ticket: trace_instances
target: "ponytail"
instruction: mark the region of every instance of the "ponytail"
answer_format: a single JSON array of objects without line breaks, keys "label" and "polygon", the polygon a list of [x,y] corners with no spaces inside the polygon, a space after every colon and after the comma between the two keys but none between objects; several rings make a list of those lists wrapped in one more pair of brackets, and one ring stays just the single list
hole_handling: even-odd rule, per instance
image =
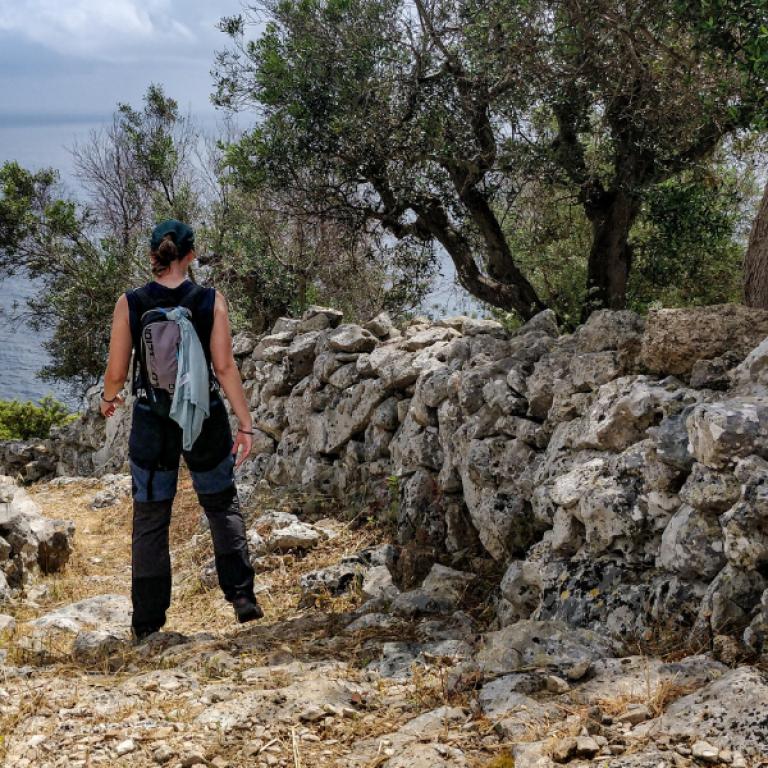
[{"label": "ponytail", "polygon": [[154,275],[159,275],[166,271],[170,266],[171,262],[179,258],[179,251],[172,234],[168,233],[163,238],[156,250],[151,251],[152,265],[152,271]]}]

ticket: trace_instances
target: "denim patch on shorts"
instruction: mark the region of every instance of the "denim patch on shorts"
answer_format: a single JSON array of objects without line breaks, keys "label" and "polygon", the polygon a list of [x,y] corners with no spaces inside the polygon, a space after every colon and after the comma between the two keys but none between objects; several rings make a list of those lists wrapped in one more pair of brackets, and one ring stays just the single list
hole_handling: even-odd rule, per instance
[{"label": "denim patch on shorts", "polygon": [[235,455],[229,453],[222,461],[211,470],[203,471],[198,471],[190,470],[190,473],[195,491],[200,494],[204,494],[217,493],[233,486],[235,481],[234,476]]},{"label": "denim patch on shorts", "polygon": [[129,461],[132,478],[132,495],[134,500],[142,502],[147,501],[159,501],[173,499],[176,493],[178,474],[178,470],[154,470],[151,483],[152,489],[152,495],[150,499],[148,494],[151,470],[139,466],[132,461]]}]

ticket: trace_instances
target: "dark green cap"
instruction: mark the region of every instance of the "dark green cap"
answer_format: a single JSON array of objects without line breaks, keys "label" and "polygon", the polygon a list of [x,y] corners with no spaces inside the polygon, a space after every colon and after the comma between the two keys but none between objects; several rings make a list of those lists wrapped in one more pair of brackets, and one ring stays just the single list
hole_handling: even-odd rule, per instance
[{"label": "dark green cap", "polygon": [[152,250],[156,251],[165,236],[170,234],[179,252],[179,256],[182,257],[189,253],[194,247],[194,232],[189,226],[175,219],[171,219],[160,222],[152,231],[150,246]]}]

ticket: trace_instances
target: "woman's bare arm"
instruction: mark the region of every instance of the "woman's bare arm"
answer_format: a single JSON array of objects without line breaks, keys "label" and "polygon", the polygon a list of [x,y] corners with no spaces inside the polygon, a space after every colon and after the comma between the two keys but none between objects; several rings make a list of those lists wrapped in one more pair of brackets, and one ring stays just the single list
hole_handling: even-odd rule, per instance
[{"label": "woman's bare arm", "polygon": [[[114,399],[123,387],[128,373],[132,348],[132,342],[130,328],[128,303],[124,293],[117,301],[114,309],[113,316],[107,367],[104,377],[104,399],[109,400]],[[102,413],[106,416],[113,414],[115,404],[123,401],[120,399],[108,405],[102,399],[101,406]]]},{"label": "woman's bare arm", "polygon": [[[212,365],[217,378],[239,422],[240,429],[252,431],[252,422],[240,375],[232,353],[232,340],[226,301],[223,295],[217,290],[214,308],[214,319],[210,345]],[[241,445],[242,451],[237,466],[249,455],[252,445],[252,436],[238,430],[232,452],[236,455]]]}]

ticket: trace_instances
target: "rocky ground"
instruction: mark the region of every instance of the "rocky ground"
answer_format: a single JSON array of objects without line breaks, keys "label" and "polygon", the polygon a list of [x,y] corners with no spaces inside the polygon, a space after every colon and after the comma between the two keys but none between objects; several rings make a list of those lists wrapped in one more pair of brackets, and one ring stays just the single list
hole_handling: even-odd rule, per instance
[{"label": "rocky ground", "polygon": [[[716,658],[671,650],[663,659],[618,646],[606,636],[553,621],[523,620],[495,630],[489,624],[489,588],[499,580],[435,565],[417,587],[383,531],[371,521],[337,514],[318,498],[252,493],[244,505],[265,619],[239,626],[216,586],[209,541],[188,477],[183,475],[171,530],[175,594],[167,626],[139,647],[130,645],[130,502],[126,478],[63,478],[29,487],[29,496],[5,480],[0,532],[8,539],[9,564],[23,548],[28,564],[10,576],[3,603],[0,726],[3,766],[69,766],[325,766],[547,768],[556,764],[621,766],[768,765],[768,673],[757,664],[739,666],[722,647]],[[41,523],[51,517],[73,523]]]}]

